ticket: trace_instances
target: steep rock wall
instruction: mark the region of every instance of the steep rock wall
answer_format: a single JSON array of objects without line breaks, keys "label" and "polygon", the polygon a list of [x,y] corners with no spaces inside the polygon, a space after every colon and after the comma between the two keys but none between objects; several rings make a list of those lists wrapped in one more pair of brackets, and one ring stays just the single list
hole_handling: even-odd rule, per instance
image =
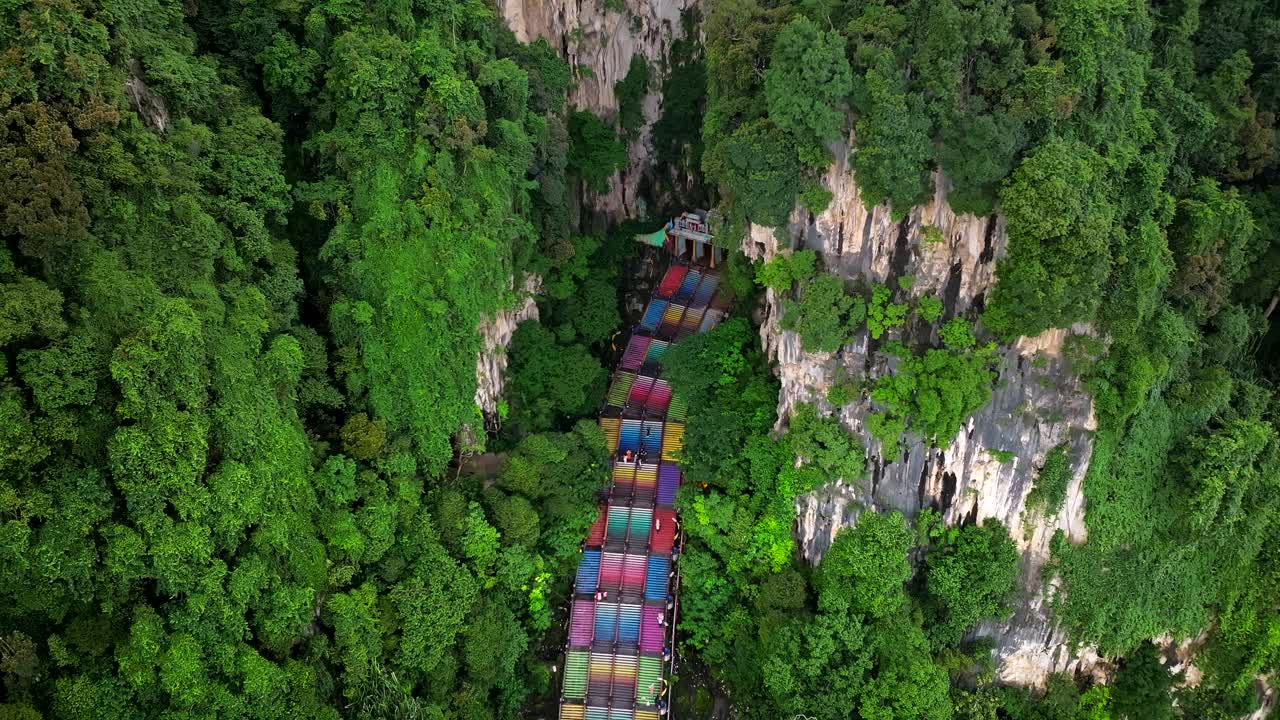
[{"label": "steep rock wall", "polygon": [[[840,528],[853,523],[864,506],[913,514],[932,506],[952,525],[995,517],[1006,525],[1023,554],[1015,613],[1005,622],[982,625],[976,634],[994,639],[1001,679],[1021,685],[1039,685],[1050,671],[1094,670],[1098,659],[1090,650],[1072,651],[1048,612],[1044,569],[1052,536],[1060,528],[1073,543],[1086,540],[1082,483],[1091,455],[1090,433],[1095,427],[1091,398],[1066,368],[1062,353],[1065,330],[1053,330],[1000,349],[997,382],[990,402],[974,414],[945,448],[932,448],[912,437],[888,456],[863,425],[871,406],[866,397],[838,409],[825,401],[827,390],[842,379],[871,382],[893,370],[894,359],[876,350],[884,340],[899,339],[912,348],[939,344],[936,332],[921,322],[889,331],[878,343],[861,330],[849,345],[834,353],[803,352],[797,334],[779,328],[783,299],[767,291],[761,337],[767,353],[778,364],[780,425],[797,403],[809,402],[836,414],[868,450],[868,478],[856,486],[835,485],[805,496],[797,502],[799,540],[804,557],[817,562]],[[822,184],[835,195],[828,209],[817,216],[797,208],[780,244],[774,228],[752,227],[742,247],[749,256],[760,258],[805,247],[818,251],[829,271],[847,279],[897,286],[897,277],[913,275],[910,297],[932,294],[944,300],[945,317],[977,317],[994,282],[994,262],[1006,252],[1004,219],[955,214],[946,203],[947,179],[938,175],[932,202],[912,209],[904,221],[894,223],[886,206],[866,210],[848,163],[848,145],[840,145]],[[1048,452],[1060,443],[1066,446],[1073,472],[1064,507],[1055,517],[1041,517],[1025,509],[1025,499]],[[943,241],[929,244],[921,237],[925,225],[940,229]],[[1011,452],[1014,457],[1003,463],[989,451]]]},{"label": "steep rock wall", "polygon": [[[588,109],[605,118],[616,118],[618,105],[613,86],[627,75],[633,54],[645,57],[651,68],[650,88],[643,101],[645,123],[637,139],[629,144],[627,168],[610,179],[608,191],[579,199],[601,223],[611,224],[636,215],[636,198],[645,174],[653,172],[654,158],[650,136],[651,125],[662,115],[660,88],[672,42],[682,35],[681,15],[698,0],[627,0],[621,12],[607,9],[603,0],[498,0],[497,5],[512,33],[523,43],[544,37],[574,68],[575,84],[568,101],[575,107]],[[525,277],[520,303],[484,320],[478,328],[484,346],[477,357],[477,386],[475,401],[489,419],[495,416],[502,395],[507,361],[506,351],[515,328],[524,320],[539,318],[534,298],[541,286],[541,278]],[[648,259],[648,273],[656,272],[652,258]]]},{"label": "steep rock wall", "polygon": [[519,299],[514,307],[499,310],[493,317],[483,319],[478,328],[483,345],[477,356],[475,402],[489,418],[497,415],[497,402],[502,398],[506,368],[508,363],[507,349],[517,326],[527,320],[538,320],[539,312],[534,298],[541,288],[541,277],[534,275],[525,275]]},{"label": "steep rock wall", "polygon": [[609,119],[616,117],[618,105],[613,86],[627,75],[633,55],[640,55],[649,62],[651,73],[650,86],[643,103],[645,122],[637,140],[628,144],[629,163],[623,171],[611,178],[608,191],[585,198],[584,206],[592,208],[597,218],[610,223],[638,215],[636,201],[645,177],[653,172],[654,156],[650,134],[651,126],[662,114],[661,86],[671,45],[682,34],[681,13],[698,4],[698,0],[624,0],[621,12],[608,9],[604,0],[498,0],[498,6],[510,28],[519,40],[528,42],[544,37],[573,67],[576,84],[569,97],[570,104]]}]

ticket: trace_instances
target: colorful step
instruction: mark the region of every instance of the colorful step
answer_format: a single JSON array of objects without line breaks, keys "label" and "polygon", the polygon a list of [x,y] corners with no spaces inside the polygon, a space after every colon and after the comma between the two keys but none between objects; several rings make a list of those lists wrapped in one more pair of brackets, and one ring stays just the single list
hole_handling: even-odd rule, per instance
[{"label": "colorful step", "polygon": [[675,510],[659,508],[653,511],[653,527],[650,533],[649,547],[651,552],[662,555],[669,555],[674,545],[676,522]]},{"label": "colorful step", "polygon": [[566,656],[564,686],[563,695],[567,698],[583,700],[587,692],[589,669],[589,654],[585,651],[571,651]]},{"label": "colorful step", "polygon": [[689,410],[687,401],[660,375],[661,365],[672,340],[716,327],[729,307],[716,274],[674,265],[667,270],[643,314],[637,334],[629,338],[606,396],[607,406],[621,409],[630,418],[603,417],[598,420],[607,446],[612,453],[610,503],[601,506],[584,545],[576,575],[575,595],[570,608],[560,720],[665,720],[656,707],[665,688],[663,652],[673,640],[666,621],[678,527],[673,503],[683,478],[678,464]]},{"label": "colorful step", "polygon": [[620,426],[621,420],[618,418],[602,418],[599,419],[599,424],[605,436],[606,446],[611,453],[618,449]]},{"label": "colorful step", "polygon": [[586,544],[587,547],[595,547],[597,548],[603,544],[605,538],[605,534],[607,515],[607,507],[602,505],[599,509],[596,520],[590,529]]},{"label": "colorful step", "polygon": [[674,423],[668,422],[664,429],[661,455],[661,459],[665,461],[677,461],[683,446],[684,425],[681,423]]},{"label": "colorful step", "polygon": [[601,557],[601,552],[597,550],[588,550],[583,552],[576,575],[575,584],[575,592],[582,594],[595,593],[599,586],[599,580]]},{"label": "colorful step", "polygon": [[641,320],[640,326],[645,329],[651,332],[655,332],[664,315],[669,303],[666,300],[656,299],[652,299]]},{"label": "colorful step", "polygon": [[654,339],[648,346],[642,364],[647,365],[655,363],[660,363],[661,359],[671,343],[664,341]]},{"label": "colorful step", "polygon": [[652,338],[644,336],[632,335],[619,365],[620,369],[635,371],[639,369],[646,361],[651,350]]},{"label": "colorful step", "polygon": [[679,265],[670,266],[658,286],[656,293],[657,296],[663,298],[670,298],[680,287],[689,269],[687,266]]},{"label": "colorful step", "polygon": [[627,490],[632,488],[636,485],[637,466],[633,463],[628,463],[614,462],[612,469],[612,481],[615,488],[622,490]]},{"label": "colorful step", "polygon": [[636,469],[634,479],[634,487],[637,494],[641,494],[647,497],[652,497],[659,489],[659,465],[656,463],[642,464]]},{"label": "colorful step", "polygon": [[583,600],[575,600],[572,606],[569,639],[571,648],[578,648],[585,649],[589,647],[594,637],[595,607],[593,601]]},{"label": "colorful step", "polygon": [[641,406],[645,404],[657,378],[646,376],[638,376],[630,387],[630,391],[627,401],[631,406]]},{"label": "colorful step", "polygon": [[610,643],[616,642],[618,635],[618,605],[613,603],[597,603],[594,616],[594,640]]},{"label": "colorful step", "polygon": [[607,395],[607,404],[614,407],[623,407],[637,378],[636,374],[620,371],[615,376],[612,384]]},{"label": "colorful step", "polygon": [[661,414],[665,413],[668,407],[672,394],[671,385],[665,380],[657,379],[654,383],[645,401],[645,409],[647,413]]},{"label": "colorful step", "polygon": [[657,331],[660,335],[672,335],[679,329],[681,320],[687,308],[683,305],[677,304],[672,304],[667,307],[662,315]]},{"label": "colorful step", "polygon": [[634,419],[625,419],[621,421],[619,442],[616,449],[620,451],[630,451],[634,453],[639,451],[640,443],[641,421]]},{"label": "colorful step", "polygon": [[642,425],[641,434],[641,449],[651,454],[655,455],[661,451],[663,446],[664,424],[660,419],[653,421],[644,421]]},{"label": "colorful step", "polygon": [[665,601],[668,591],[671,562],[669,558],[651,556],[648,560],[644,594],[645,600]]},{"label": "colorful step", "polygon": [[608,518],[606,540],[610,543],[621,543],[626,541],[630,515],[630,508],[615,506],[611,506],[608,511]]},{"label": "colorful step", "polygon": [[677,463],[664,461],[660,466],[658,472],[658,486],[656,502],[660,505],[674,505],[675,496],[682,479]]},{"label": "colorful step", "polygon": [[[687,420],[688,404],[683,394],[677,391],[673,391],[667,410],[667,420],[679,422],[683,423]],[[616,436],[614,445],[616,448]]]},{"label": "colorful step", "polygon": [[648,545],[649,536],[652,519],[652,510],[648,508],[632,508],[629,518],[628,534],[628,540],[634,544],[638,542],[646,546]]},{"label": "colorful step", "polygon": [[657,702],[662,674],[662,665],[660,659],[648,657],[640,657],[638,664],[638,671],[636,681],[636,701],[641,704],[653,705]]},{"label": "colorful step", "polygon": [[724,316],[722,311],[713,308],[707,310],[704,315],[700,326],[697,332],[705,333],[717,326]]},{"label": "colorful step", "polygon": [[705,275],[694,296],[692,306],[703,308],[708,307],[717,288],[718,280],[714,275]]},{"label": "colorful step", "polygon": [[687,273],[683,279],[674,297],[679,298],[691,298],[701,282],[702,274],[698,271],[694,270]]},{"label": "colorful step", "polygon": [[638,596],[642,594],[647,575],[648,557],[643,554],[626,554],[623,559],[623,583],[621,591],[630,595]]},{"label": "colorful step", "polygon": [[682,337],[693,334],[699,330],[703,318],[704,310],[700,308],[694,308],[692,307],[687,310],[682,319],[681,323],[680,332]]},{"label": "colorful step", "polygon": [[617,636],[619,644],[630,647],[638,647],[640,640],[641,621],[642,615],[641,611],[642,606],[638,604],[624,604],[619,606],[617,618],[618,628]]},{"label": "colorful step", "polygon": [[645,605],[642,612],[640,650],[645,653],[660,654],[666,645],[668,626],[659,622],[659,618],[665,614],[665,603],[657,605]]},{"label": "colorful step", "polygon": [[607,702],[612,695],[614,658],[611,653],[601,652],[591,652],[590,657],[590,664],[588,676],[587,694],[592,700],[591,704],[601,701]]}]

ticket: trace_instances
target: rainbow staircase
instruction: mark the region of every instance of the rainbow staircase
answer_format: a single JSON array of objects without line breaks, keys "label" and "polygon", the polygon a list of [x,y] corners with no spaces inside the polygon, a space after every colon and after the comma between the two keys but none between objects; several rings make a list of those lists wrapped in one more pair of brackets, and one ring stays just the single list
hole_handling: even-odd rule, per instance
[{"label": "rainbow staircase", "polygon": [[675,570],[680,544],[674,500],[682,478],[678,463],[688,411],[687,402],[660,376],[661,361],[671,344],[688,335],[713,329],[729,304],[719,291],[719,277],[711,271],[675,264],[666,271],[625,348],[609,389],[599,422],[613,457],[608,502],[601,509],[584,545],[571,606],[560,710],[560,720],[661,720],[666,695],[673,622]]}]

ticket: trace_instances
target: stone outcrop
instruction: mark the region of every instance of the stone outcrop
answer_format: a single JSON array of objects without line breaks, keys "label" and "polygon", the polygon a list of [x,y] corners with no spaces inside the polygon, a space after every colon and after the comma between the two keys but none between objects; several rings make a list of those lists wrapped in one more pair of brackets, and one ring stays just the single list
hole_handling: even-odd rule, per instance
[{"label": "stone outcrop", "polygon": [[139,62],[135,61],[130,64],[129,74],[125,82],[125,93],[131,109],[136,113],[147,127],[162,133],[166,131],[170,124],[170,118],[166,103],[163,98],[151,92],[142,79],[142,70]]},{"label": "stone outcrop", "polygon": [[[896,338],[911,347],[938,346],[937,333],[921,321],[891,330],[877,343],[862,329],[850,344],[833,353],[803,352],[797,334],[779,328],[783,299],[768,290],[760,337],[780,377],[779,412],[782,424],[797,403],[811,403],[837,416],[868,450],[868,476],[861,484],[829,486],[799,499],[797,532],[804,557],[816,563],[839,529],[854,522],[862,509],[899,510],[912,517],[925,507],[935,508],[950,525],[996,518],[1005,524],[1023,553],[1016,612],[1005,622],[982,625],[976,634],[994,639],[1001,679],[1021,685],[1039,685],[1050,671],[1091,671],[1098,662],[1092,651],[1071,649],[1048,613],[1044,569],[1054,531],[1062,530],[1073,543],[1086,540],[1082,483],[1091,455],[1090,433],[1095,427],[1091,398],[1067,368],[1061,350],[1067,331],[1053,330],[999,349],[998,378],[990,401],[973,415],[945,448],[936,448],[908,435],[901,447],[885,451],[863,426],[872,403],[865,397],[838,409],[826,402],[827,390],[839,381],[872,382],[893,370],[894,358],[878,351],[881,342]],[[834,199],[820,215],[796,209],[781,244],[774,228],[752,227],[742,247],[749,256],[766,259],[774,254],[808,247],[818,252],[828,270],[856,284],[881,283],[896,287],[899,276],[914,276],[910,297],[932,294],[945,302],[944,318],[978,316],[994,283],[994,265],[1007,249],[1003,218],[956,215],[946,203],[947,179],[937,175],[932,202],[912,209],[902,221],[893,221],[886,205],[867,210],[849,168],[847,144],[834,147],[835,160],[822,181]],[[1049,450],[1065,445],[1073,472],[1064,508],[1053,518],[1026,510],[1024,501]],[[922,231],[926,227],[938,228],[942,240],[930,243]]]},{"label": "stone outcrop", "polygon": [[650,89],[643,101],[645,123],[637,139],[629,144],[627,168],[610,179],[608,191],[588,197],[585,203],[599,218],[610,223],[638,215],[636,203],[644,178],[653,172],[654,157],[649,130],[662,113],[660,89],[672,43],[682,36],[681,15],[699,0],[627,0],[614,3],[603,0],[498,0],[498,7],[516,38],[527,43],[543,37],[572,65],[576,84],[568,98],[572,106],[589,110],[608,120],[617,116],[618,103],[613,86],[627,75],[633,55],[640,55],[649,62],[651,73]]},{"label": "stone outcrop", "polygon": [[541,277],[534,275],[526,275],[523,280],[522,289],[515,307],[500,310],[491,318],[485,318],[477,328],[484,346],[477,356],[477,385],[475,401],[488,418],[496,416],[498,402],[502,396],[506,368],[508,363],[507,349],[517,326],[527,320],[537,320],[539,316],[538,308],[535,302],[535,296],[541,288]]}]

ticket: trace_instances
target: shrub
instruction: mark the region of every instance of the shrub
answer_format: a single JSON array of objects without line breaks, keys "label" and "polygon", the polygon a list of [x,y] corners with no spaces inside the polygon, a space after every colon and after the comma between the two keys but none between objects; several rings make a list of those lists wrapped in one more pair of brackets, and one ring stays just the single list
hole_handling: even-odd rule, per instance
[{"label": "shrub", "polygon": [[784,329],[793,330],[800,335],[802,348],[807,351],[822,352],[834,352],[849,341],[854,331],[861,323],[866,313],[865,304],[861,297],[848,295],[841,279],[832,275],[823,274],[804,283],[799,301],[788,301],[781,323]]},{"label": "shrub", "polygon": [[944,308],[943,302],[939,299],[931,295],[920,296],[916,304],[916,309],[920,317],[928,323],[936,322],[942,315]]},{"label": "shrub", "polygon": [[1026,497],[1026,507],[1043,509],[1048,516],[1055,516],[1064,504],[1067,488],[1071,478],[1071,469],[1067,454],[1067,445],[1061,444],[1050,450],[1038,474],[1033,487]]},{"label": "shrub", "polygon": [[908,307],[904,304],[889,303],[892,292],[888,287],[881,285],[875,285],[872,289],[872,300],[867,312],[867,319],[868,329],[872,338],[879,339],[888,328],[904,325]]},{"label": "shrub", "polygon": [[619,107],[619,123],[628,139],[635,139],[644,123],[643,102],[650,80],[650,68],[643,55],[635,54],[631,59],[628,72],[624,78],[615,84],[614,91]]},{"label": "shrub", "polygon": [[603,193],[607,188],[609,178],[627,163],[626,147],[618,138],[616,133],[591,111],[575,111],[569,116],[569,129],[571,144],[568,156],[568,167],[575,171],[592,190]]}]

